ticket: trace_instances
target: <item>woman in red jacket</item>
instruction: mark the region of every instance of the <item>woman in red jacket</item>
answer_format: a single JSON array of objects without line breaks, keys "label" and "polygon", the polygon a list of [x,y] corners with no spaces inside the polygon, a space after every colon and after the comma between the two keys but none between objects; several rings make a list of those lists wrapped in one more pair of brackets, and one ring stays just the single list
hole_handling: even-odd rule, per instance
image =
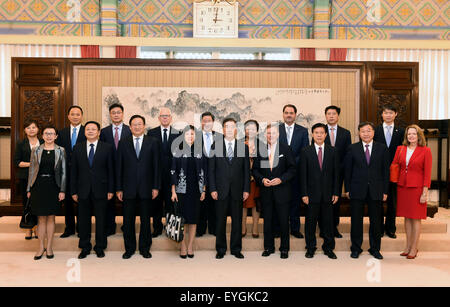
[{"label": "woman in red jacket", "polygon": [[432,156],[430,148],[426,147],[426,139],[420,127],[416,125],[411,125],[406,128],[403,145],[398,147],[392,164],[398,164],[400,170],[397,185],[397,217],[405,217],[405,229],[407,238],[405,251],[400,256],[405,256],[409,259],[414,259],[417,255],[418,249],[417,249],[421,228],[421,219],[426,219],[427,215],[427,206],[428,188],[430,187],[431,179]]}]

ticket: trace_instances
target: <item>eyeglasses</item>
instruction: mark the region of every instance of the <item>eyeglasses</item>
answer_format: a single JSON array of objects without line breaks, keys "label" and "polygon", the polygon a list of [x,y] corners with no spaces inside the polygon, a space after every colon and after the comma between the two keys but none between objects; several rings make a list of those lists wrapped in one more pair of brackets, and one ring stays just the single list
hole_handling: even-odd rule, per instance
[{"label": "eyeglasses", "polygon": [[120,115],[124,112],[118,111],[116,112],[110,112],[111,115]]},{"label": "eyeglasses", "polygon": [[46,132],[47,133],[43,133],[43,135],[48,136],[56,135],[56,133],[52,133]]},{"label": "eyeglasses", "polygon": [[159,117],[164,118],[168,118],[172,115],[159,115]]}]

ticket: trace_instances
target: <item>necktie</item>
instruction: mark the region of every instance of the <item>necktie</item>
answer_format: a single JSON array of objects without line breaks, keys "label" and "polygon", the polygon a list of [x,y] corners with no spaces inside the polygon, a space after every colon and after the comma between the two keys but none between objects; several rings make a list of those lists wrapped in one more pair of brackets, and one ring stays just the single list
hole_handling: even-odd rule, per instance
[{"label": "necktie", "polygon": [[389,147],[391,142],[392,137],[391,130],[392,127],[390,126],[385,127],[387,128],[386,133],[386,141],[387,147]]},{"label": "necktie", "polygon": [[319,147],[318,156],[319,165],[321,170],[322,170],[323,162],[323,158],[322,147]]},{"label": "necktie", "polygon": [[116,127],[115,127],[114,142],[116,149],[118,148],[119,138],[118,129],[120,128]]},{"label": "necktie", "polygon": [[210,155],[211,143],[211,135],[210,137],[211,133],[209,132],[207,132],[206,135],[206,152],[208,156]]},{"label": "necktie", "polygon": [[228,144],[227,156],[230,162],[232,161],[233,155],[233,151],[232,144],[230,141]]},{"label": "necktie", "polygon": [[72,147],[72,150],[75,145],[77,140],[77,132],[76,128],[73,128],[73,130],[71,140],[71,149]]},{"label": "necktie", "polygon": [[136,138],[135,149],[137,158],[139,158],[140,150],[140,146],[139,142],[140,138]]},{"label": "necktie", "polygon": [[287,135],[287,142],[290,147],[291,139],[291,131],[292,127],[287,127],[288,132]]},{"label": "necktie", "polygon": [[167,134],[167,128],[164,128],[163,131],[163,142],[164,146],[166,146],[168,141]]},{"label": "necktie", "polygon": [[88,157],[90,167],[92,167],[93,162],[94,158],[94,144],[90,144],[90,149]]},{"label": "necktie", "polygon": [[334,147],[335,145],[335,136],[334,132],[335,128],[333,127],[334,128],[330,128],[330,141],[332,146]]},{"label": "necktie", "polygon": [[271,172],[273,168],[274,152],[275,151],[274,148],[270,148],[269,161]]},{"label": "necktie", "polygon": [[365,145],[366,148],[365,153],[366,160],[368,165],[370,164],[370,158],[369,145]]}]

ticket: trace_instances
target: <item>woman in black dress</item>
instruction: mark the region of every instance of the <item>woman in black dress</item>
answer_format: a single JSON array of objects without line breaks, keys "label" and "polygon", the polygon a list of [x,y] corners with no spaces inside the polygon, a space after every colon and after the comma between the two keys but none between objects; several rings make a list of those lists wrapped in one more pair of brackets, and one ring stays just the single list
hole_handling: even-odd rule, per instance
[{"label": "woman in black dress", "polygon": [[[47,252],[47,258],[51,260],[54,256],[52,248],[53,238],[55,227],[55,216],[60,210],[60,202],[65,198],[66,178],[66,165],[64,148],[59,146],[54,143],[57,137],[57,130],[53,127],[46,127],[43,131],[44,144],[32,150],[31,154],[28,185],[27,188],[28,196],[31,200],[31,205],[32,213],[38,217],[38,227],[39,250],[33,259],[37,260],[41,259],[44,253]],[[47,238],[47,248],[43,247]]]},{"label": "woman in black dress", "polygon": [[193,249],[193,245],[196,233],[196,229],[198,221],[200,208],[200,202],[204,200],[205,196],[205,166],[206,160],[203,156],[201,146],[198,153],[194,151],[195,129],[193,126],[188,126],[184,131],[184,141],[180,146],[180,151],[173,154],[171,171],[172,193],[171,201],[178,202],[181,213],[185,220],[185,228],[188,232],[188,236],[185,235],[181,245],[180,257],[184,259],[187,257],[194,258]]},{"label": "woman in black dress", "polygon": [[[20,184],[20,190],[22,198],[24,209],[28,199],[27,194],[28,175],[30,163],[30,156],[32,149],[39,146],[44,141],[38,138],[39,128],[37,121],[32,120],[25,123],[24,128],[25,138],[21,142],[17,143],[14,154],[14,163],[18,170],[16,175],[19,180]],[[25,239],[28,240],[32,239],[32,229],[27,229]]]}]

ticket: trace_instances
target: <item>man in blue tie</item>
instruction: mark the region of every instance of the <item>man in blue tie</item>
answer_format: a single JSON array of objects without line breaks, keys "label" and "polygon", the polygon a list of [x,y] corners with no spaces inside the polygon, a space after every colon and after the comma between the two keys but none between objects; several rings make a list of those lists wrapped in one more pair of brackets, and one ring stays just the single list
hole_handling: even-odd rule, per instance
[{"label": "man in blue tie", "polygon": [[[385,144],[388,148],[390,155],[389,163],[392,163],[398,146],[402,145],[405,132],[404,128],[400,127],[394,123],[398,114],[396,106],[389,104],[382,105],[382,114],[383,123],[375,128],[375,132],[374,141]],[[385,232],[388,237],[395,239],[396,237],[396,202],[397,194],[396,196],[397,189],[395,183],[390,183],[387,201],[387,207],[385,223],[383,217],[381,220],[381,236]]]},{"label": "man in blue tie", "polygon": [[94,249],[98,257],[102,259],[105,255],[103,251],[107,248],[106,217],[107,207],[108,201],[112,199],[114,191],[114,174],[113,151],[113,145],[99,141],[100,129],[100,124],[94,121],[88,121],[85,126],[85,135],[87,140],[78,144],[74,147],[72,158],[71,181],[71,192],[73,200],[79,203],[78,209],[79,213],[78,223],[79,225],[79,247],[82,251],[79,255],[79,259],[87,258],[85,257],[90,254],[92,247],[91,242],[91,220],[92,214],[94,212],[96,224],[95,245]]},{"label": "man in blue tie", "polygon": [[70,181],[71,159],[74,146],[86,140],[84,126],[82,125],[83,111],[81,107],[73,104],[68,111],[68,119],[70,123],[69,127],[64,128],[59,131],[56,143],[60,146],[64,147],[66,154],[67,185],[66,198],[64,202],[65,226],[64,232],[61,236],[62,239],[73,235],[78,228],[75,222],[75,209],[73,200],[71,196],[70,189],[71,186]]}]

